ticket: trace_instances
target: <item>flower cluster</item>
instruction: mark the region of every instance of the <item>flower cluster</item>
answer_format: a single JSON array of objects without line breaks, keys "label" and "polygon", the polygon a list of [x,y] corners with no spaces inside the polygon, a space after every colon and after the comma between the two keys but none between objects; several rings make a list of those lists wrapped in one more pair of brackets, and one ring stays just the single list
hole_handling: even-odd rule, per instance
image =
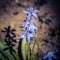
[{"label": "flower cluster", "polygon": [[30,38],[32,37],[36,37],[35,36],[33,33],[37,30],[37,28],[34,24],[34,22],[37,22],[37,20],[31,20],[31,17],[34,16],[36,18],[38,18],[37,12],[38,14],[39,10],[34,10],[32,5],[31,7],[30,5],[30,7],[24,10],[23,13],[27,14],[27,15],[26,19],[21,22],[25,22],[24,23],[21,27],[22,27],[23,31],[20,38],[22,38],[26,37],[26,42],[29,43],[31,42]]},{"label": "flower cluster", "polygon": [[46,60],[48,57],[48,60],[54,60],[51,58],[55,58],[53,59],[57,60],[57,58],[56,54],[58,51],[59,50],[49,51],[47,52],[43,50],[40,50],[44,53],[43,60]]}]

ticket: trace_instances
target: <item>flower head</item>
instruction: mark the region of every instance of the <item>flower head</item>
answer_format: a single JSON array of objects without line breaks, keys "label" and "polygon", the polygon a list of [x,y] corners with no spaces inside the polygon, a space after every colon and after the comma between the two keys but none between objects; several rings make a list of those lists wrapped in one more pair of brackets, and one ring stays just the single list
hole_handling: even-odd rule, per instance
[{"label": "flower head", "polygon": [[51,51],[47,52],[43,50],[42,51],[44,54],[43,58],[44,60],[48,58],[48,60],[52,60],[52,58],[56,59],[57,60],[57,58],[55,54],[56,53],[58,52],[56,51]]},{"label": "flower head", "polygon": [[32,5],[31,7],[30,5],[30,7],[24,10],[23,12],[27,14],[28,14],[25,20],[21,21],[25,23],[21,26],[23,30],[23,31],[21,35],[22,36],[18,38],[22,38],[26,37],[26,41],[30,43],[31,40],[30,39],[31,37],[35,37],[36,36],[32,34],[35,33],[36,29],[37,31],[37,27],[32,23],[37,22],[37,20],[31,20],[31,17],[34,16],[36,18],[38,18],[37,14],[39,11],[38,10],[34,10]]},{"label": "flower head", "polygon": [[35,16],[33,17],[38,18],[37,13],[40,11],[38,10],[34,10],[32,5],[31,7],[30,5],[30,7],[24,10],[23,12],[29,15],[27,17],[28,19],[32,17],[30,16]]},{"label": "flower head", "polygon": [[37,28],[32,22],[29,27],[29,30],[33,32],[34,32],[38,29]]},{"label": "flower head", "polygon": [[33,22],[37,22],[37,20],[30,20],[32,21],[28,20],[23,20],[23,22],[25,22],[22,26],[23,30],[26,30],[28,28],[29,31],[35,32],[37,29],[37,28],[33,23]]},{"label": "flower head", "polygon": [[25,37],[27,38],[26,41],[29,42],[30,42],[30,38],[33,37],[35,37],[35,35],[33,35],[33,33],[29,31],[27,31],[29,32],[26,31],[22,32],[20,37],[18,38],[21,39]]}]

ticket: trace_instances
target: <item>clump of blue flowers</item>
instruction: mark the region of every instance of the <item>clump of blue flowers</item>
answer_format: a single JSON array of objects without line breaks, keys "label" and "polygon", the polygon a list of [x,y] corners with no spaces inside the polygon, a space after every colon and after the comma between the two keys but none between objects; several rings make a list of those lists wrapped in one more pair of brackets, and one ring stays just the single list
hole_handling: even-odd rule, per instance
[{"label": "clump of blue flowers", "polygon": [[45,59],[49,60],[53,60],[53,58],[56,60],[58,60],[57,55],[58,50],[50,51],[46,52],[45,50],[40,50],[44,53],[43,60],[47,60]]},{"label": "clump of blue flowers", "polygon": [[20,39],[26,37],[26,42],[29,43],[31,42],[30,38],[33,37],[34,37],[36,36],[32,33],[36,33],[34,32],[38,29],[37,28],[34,24],[34,22],[37,22],[37,20],[31,20],[31,17],[34,16],[36,18],[38,18],[37,12],[38,14],[39,10],[34,10],[32,5],[31,7],[30,5],[30,7],[24,10],[23,13],[27,14],[27,15],[26,19],[21,22],[23,22],[25,23],[21,26],[23,30],[22,35],[21,34]]}]

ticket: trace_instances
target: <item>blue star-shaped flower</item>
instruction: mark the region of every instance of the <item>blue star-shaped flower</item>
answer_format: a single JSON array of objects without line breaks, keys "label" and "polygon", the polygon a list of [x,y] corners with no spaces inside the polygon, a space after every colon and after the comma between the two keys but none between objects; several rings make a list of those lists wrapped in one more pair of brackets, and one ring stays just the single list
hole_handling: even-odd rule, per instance
[{"label": "blue star-shaped flower", "polygon": [[27,42],[29,42],[30,44],[31,40],[31,39],[29,38],[34,37],[36,36],[31,33],[28,33],[27,36]]},{"label": "blue star-shaped flower", "polygon": [[21,39],[25,37],[27,37],[27,42],[31,43],[30,42],[30,38],[32,37],[34,37],[36,36],[31,33],[33,32],[27,31],[29,32],[26,31],[22,32],[20,37],[18,38]]},{"label": "blue star-shaped flower", "polygon": [[29,31],[34,32],[38,29],[37,28],[32,22],[29,26],[26,24],[23,25],[23,30],[26,30],[28,28]]},{"label": "blue star-shaped flower", "polygon": [[35,32],[37,29],[37,28],[32,22],[29,27],[29,31]]},{"label": "blue star-shaped flower", "polygon": [[30,24],[34,23],[35,22],[39,22],[36,20],[26,20],[28,19],[21,21],[25,23],[21,26],[24,27],[25,27],[29,25]]},{"label": "blue star-shaped flower", "polygon": [[38,20],[33,21],[35,20],[28,21],[30,20],[24,20],[25,24],[22,25],[23,30],[26,30],[28,28],[29,31],[35,32],[37,29],[37,27],[32,23],[35,22]]},{"label": "blue star-shaped flower", "polygon": [[37,14],[39,11],[38,10],[34,10],[33,7],[33,6],[28,7],[30,8],[25,9],[25,11],[22,11],[27,14],[26,20],[21,21],[25,23],[22,25],[23,30],[24,30],[21,35],[22,36],[18,38],[22,38],[26,37],[26,41],[29,42],[30,42],[30,38],[33,37],[35,37],[35,35],[33,35],[33,31],[34,33],[37,29],[37,28],[33,23],[38,21],[36,20],[31,20],[31,17],[34,16],[36,18],[38,18]]},{"label": "blue star-shaped flower", "polygon": [[55,54],[56,53],[58,52],[56,51],[51,51],[47,52],[43,50],[42,51],[44,54],[43,58],[44,60],[48,58],[48,60],[52,60],[53,57],[55,60],[57,60],[57,58]]},{"label": "blue star-shaped flower", "polygon": [[22,11],[27,14],[28,14],[27,19],[29,19],[29,21],[32,15],[36,18],[38,18],[37,14],[39,11],[40,10],[35,10],[34,11],[33,6],[29,6],[31,7],[24,10],[26,11]]}]

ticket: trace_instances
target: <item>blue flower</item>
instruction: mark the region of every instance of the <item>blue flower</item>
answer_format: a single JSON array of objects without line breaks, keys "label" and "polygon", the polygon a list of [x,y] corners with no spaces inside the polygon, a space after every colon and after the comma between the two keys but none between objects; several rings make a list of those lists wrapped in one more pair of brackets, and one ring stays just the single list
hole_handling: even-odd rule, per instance
[{"label": "blue flower", "polygon": [[32,22],[29,26],[26,24],[22,25],[24,31],[25,30],[28,28],[29,31],[35,32],[37,29],[37,28]]},{"label": "blue flower", "polygon": [[27,14],[28,14],[27,19],[29,19],[29,21],[32,15],[36,18],[38,18],[37,14],[39,11],[40,10],[35,10],[34,11],[33,6],[28,7],[30,8],[25,9],[25,11],[22,11]]},{"label": "blue flower", "polygon": [[31,24],[29,23],[39,22],[36,20],[31,20],[25,19],[27,20],[24,20],[21,22],[28,23]]},{"label": "blue flower", "polygon": [[37,20],[31,20],[31,23],[38,22]]},{"label": "blue flower", "polygon": [[26,24],[26,25],[30,24],[31,21],[26,19],[26,20],[21,21],[25,23],[22,25]]},{"label": "blue flower", "polygon": [[47,52],[43,50],[42,51],[44,54],[43,58],[44,60],[48,58],[48,60],[52,60],[53,57],[55,60],[57,60],[57,58],[55,54],[56,53],[58,52],[56,51],[51,51]]},{"label": "blue flower", "polygon": [[24,24],[20,27],[24,30],[26,30],[28,28],[28,24]]},{"label": "blue flower", "polygon": [[33,32],[34,32],[38,29],[37,28],[32,22],[29,27],[29,30]]},{"label": "blue flower", "polygon": [[31,41],[31,39],[29,38],[34,37],[36,36],[34,35],[33,34],[29,32],[27,35],[27,42],[30,43]]},{"label": "blue flower", "polygon": [[31,37],[35,37],[36,36],[31,33],[33,32],[27,31],[29,32],[25,31],[23,33],[22,31],[20,38],[19,36],[19,40],[25,37],[27,37],[26,41],[30,43],[30,39]]},{"label": "blue flower", "polygon": [[26,41],[30,43],[31,41],[31,39],[29,38],[34,37],[36,36],[32,34],[37,30],[37,28],[33,23],[38,21],[36,20],[31,20],[31,17],[34,16],[36,18],[38,18],[37,14],[39,11],[38,10],[34,10],[33,7],[33,6],[28,7],[30,8],[25,9],[25,11],[22,11],[27,14],[26,20],[21,21],[25,23],[21,26],[23,30],[23,31],[21,35],[22,36],[18,38],[20,39],[26,37]]},{"label": "blue flower", "polygon": [[20,33],[21,36],[19,38],[19,40],[25,37],[26,36],[26,32],[24,32]]},{"label": "blue flower", "polygon": [[22,25],[23,30],[26,30],[28,28],[29,31],[35,32],[37,29],[37,27],[32,23],[37,21],[38,20],[33,21],[35,20],[28,21],[30,20],[23,20],[25,21],[22,21],[26,23]]}]

